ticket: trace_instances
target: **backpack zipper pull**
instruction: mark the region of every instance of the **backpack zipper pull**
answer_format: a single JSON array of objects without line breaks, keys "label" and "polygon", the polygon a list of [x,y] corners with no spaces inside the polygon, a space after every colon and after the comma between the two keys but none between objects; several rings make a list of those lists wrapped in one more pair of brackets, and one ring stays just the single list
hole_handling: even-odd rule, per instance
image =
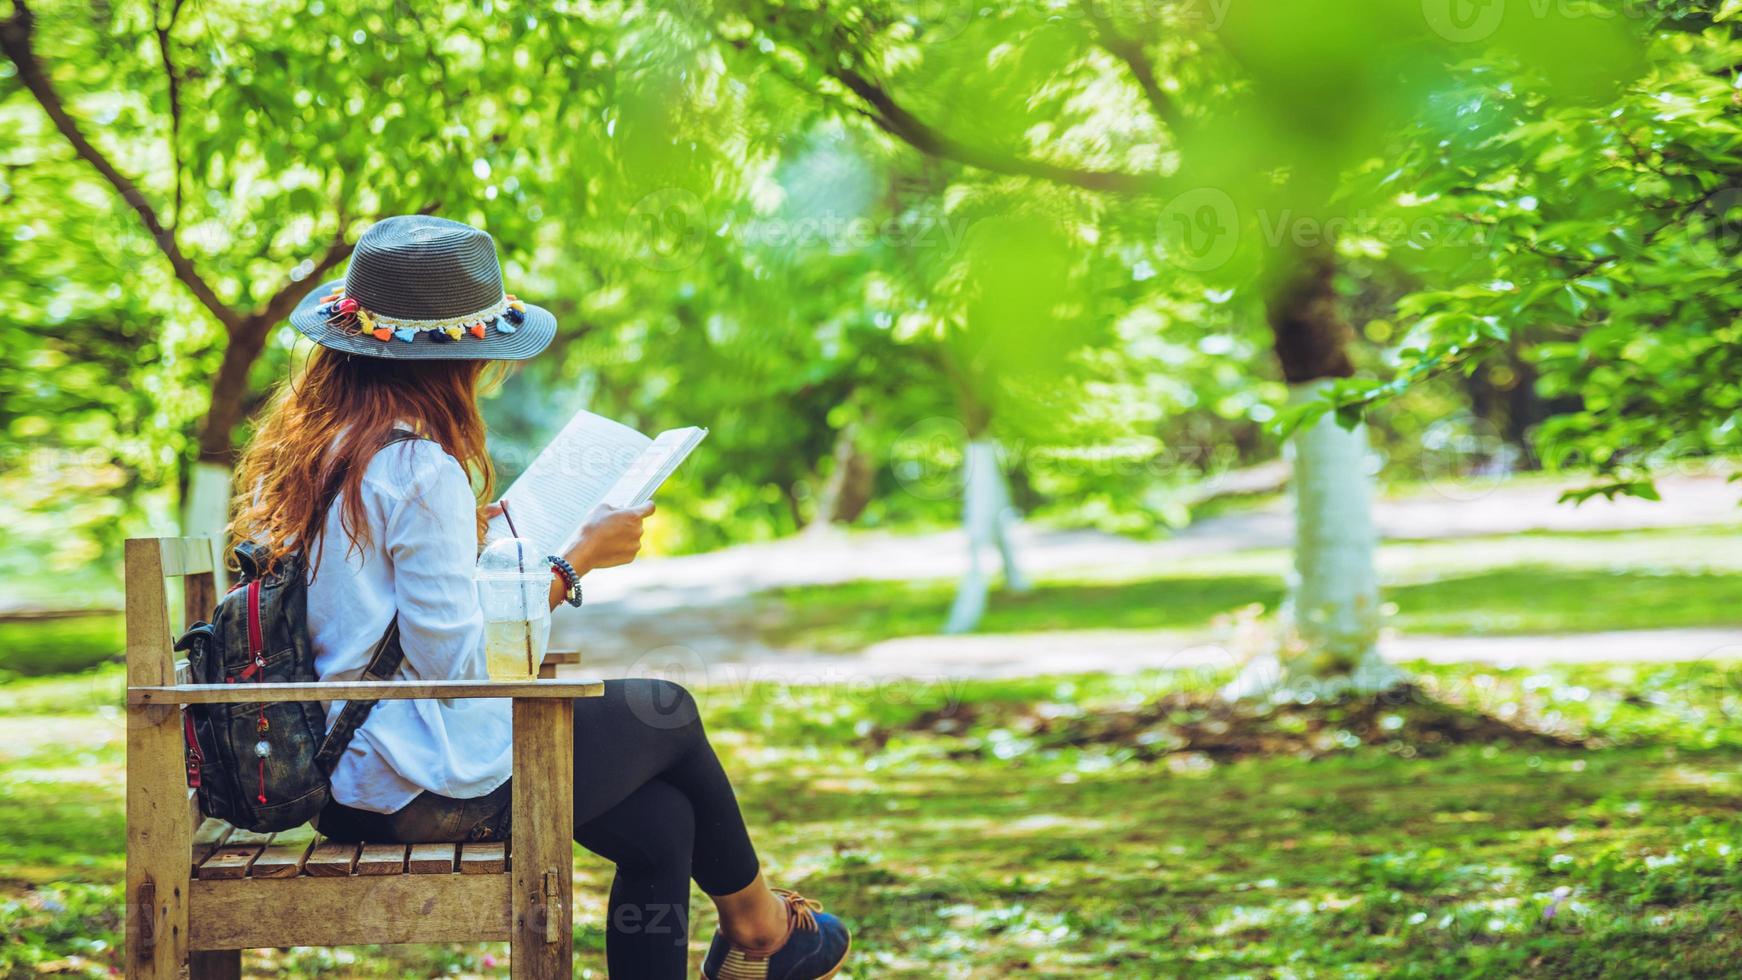
[{"label": "backpack zipper pull", "polygon": [[190,788],[198,788],[201,784],[201,772],[203,757],[195,733],[191,715],[184,709],[183,715],[184,721],[184,734],[189,749],[187,763],[187,783]]},{"label": "backpack zipper pull", "polygon": [[263,805],[267,802],[265,779],[266,760],[271,754],[271,744],[265,739],[264,734],[270,727],[262,704],[259,710],[257,725],[257,731],[262,736],[255,746],[254,750],[258,760],[258,785],[257,802]]},{"label": "backpack zipper pull", "polygon": [[263,669],[266,665],[263,654],[256,652],[253,656],[252,662],[239,673],[236,678],[232,678],[232,683],[235,679],[250,680],[263,673]]}]

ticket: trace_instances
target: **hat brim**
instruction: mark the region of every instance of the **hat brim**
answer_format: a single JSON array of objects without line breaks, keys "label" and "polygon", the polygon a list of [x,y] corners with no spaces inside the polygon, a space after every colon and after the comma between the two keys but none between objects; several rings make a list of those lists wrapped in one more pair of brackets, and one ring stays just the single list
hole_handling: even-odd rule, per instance
[{"label": "hat brim", "polygon": [[435,340],[421,332],[410,342],[393,339],[382,341],[367,333],[355,333],[341,325],[330,325],[320,311],[321,299],[345,284],[340,278],[310,290],[288,317],[291,324],[306,337],[323,347],[348,353],[394,360],[525,360],[542,352],[554,338],[556,323],[554,316],[546,309],[526,302],[524,317],[513,333],[501,333],[492,328],[481,338],[464,335],[459,340],[444,342]]}]

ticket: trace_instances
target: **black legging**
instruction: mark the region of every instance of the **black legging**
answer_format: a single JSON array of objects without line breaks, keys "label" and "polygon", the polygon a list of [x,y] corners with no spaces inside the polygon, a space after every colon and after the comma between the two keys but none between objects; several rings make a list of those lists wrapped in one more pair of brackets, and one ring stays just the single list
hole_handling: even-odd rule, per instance
[{"label": "black legging", "polygon": [[[605,680],[603,696],[575,701],[574,780],[574,841],[616,864],[607,920],[607,962],[610,977],[656,980],[686,977],[690,879],[709,895],[728,895],[753,882],[760,868],[729,780],[705,735],[694,698],[682,686],[659,679]],[[511,785],[506,784],[484,797],[460,801],[425,792],[395,814],[378,814],[329,803],[317,822],[322,833],[334,839],[407,842],[502,839],[508,830]]]},{"label": "black legging", "polygon": [[602,697],[576,700],[574,841],[616,864],[607,920],[607,964],[612,978],[686,977],[690,879],[711,896],[735,893],[753,882],[760,867],[730,783],[706,736],[692,695],[679,685],[658,679],[606,680]]}]

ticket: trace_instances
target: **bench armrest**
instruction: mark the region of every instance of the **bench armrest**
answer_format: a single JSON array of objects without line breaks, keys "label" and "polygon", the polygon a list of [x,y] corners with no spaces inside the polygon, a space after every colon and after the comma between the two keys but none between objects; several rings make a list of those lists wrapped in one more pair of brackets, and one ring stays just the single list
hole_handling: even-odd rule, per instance
[{"label": "bench armrest", "polygon": [[127,700],[128,705],[277,702],[323,700],[396,700],[442,698],[492,698],[535,699],[597,697],[603,693],[602,682],[595,680],[540,680],[502,682],[471,680],[310,682],[306,683],[189,684],[128,687]]}]

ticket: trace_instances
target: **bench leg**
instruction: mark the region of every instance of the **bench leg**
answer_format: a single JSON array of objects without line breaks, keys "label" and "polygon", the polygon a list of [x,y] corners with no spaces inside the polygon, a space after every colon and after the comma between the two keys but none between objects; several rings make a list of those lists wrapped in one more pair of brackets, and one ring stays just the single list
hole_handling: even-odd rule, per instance
[{"label": "bench leg", "polygon": [[512,791],[512,891],[511,976],[517,980],[547,980],[572,977],[573,916],[572,912],[573,822],[573,702],[566,699],[528,699],[513,702],[514,753]]},{"label": "bench leg", "polygon": [[241,975],[240,964],[241,950],[218,950],[194,952],[190,954],[189,965],[189,980],[240,980]]},{"label": "bench leg", "polygon": [[127,710],[129,775],[126,789],[127,835],[126,872],[126,976],[133,978],[176,978],[182,973],[188,957],[187,896],[190,866],[191,838],[189,792],[181,775],[182,736],[179,710],[171,706],[130,706]]}]

